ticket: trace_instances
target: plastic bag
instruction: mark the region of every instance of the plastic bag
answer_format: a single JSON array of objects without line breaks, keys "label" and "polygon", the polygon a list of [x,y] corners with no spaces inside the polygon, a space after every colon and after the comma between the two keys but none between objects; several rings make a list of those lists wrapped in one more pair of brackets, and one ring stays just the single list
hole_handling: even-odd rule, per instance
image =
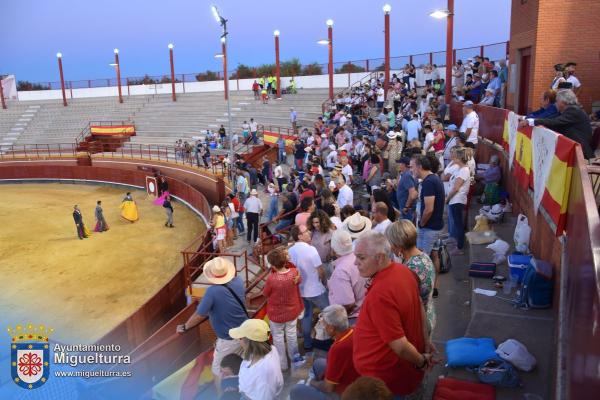
[{"label": "plastic bag", "polygon": [[520,342],[514,339],[509,339],[499,345],[496,352],[501,358],[509,362],[522,371],[531,371],[536,365],[536,360],[534,356],[530,354],[525,346]]},{"label": "plastic bag", "polygon": [[485,247],[494,251],[494,255],[493,262],[498,265],[506,260],[506,255],[510,247],[508,243],[499,239]]},{"label": "plastic bag", "polygon": [[529,253],[529,244],[531,232],[531,229],[528,223],[528,219],[524,214],[519,214],[514,234],[515,247],[518,252],[526,254]]}]

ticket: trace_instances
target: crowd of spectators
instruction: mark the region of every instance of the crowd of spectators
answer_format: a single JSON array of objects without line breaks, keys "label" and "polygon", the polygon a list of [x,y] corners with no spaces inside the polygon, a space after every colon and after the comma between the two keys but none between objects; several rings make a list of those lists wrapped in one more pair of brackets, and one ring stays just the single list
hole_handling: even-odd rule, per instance
[{"label": "crowd of spectators", "polygon": [[[338,98],[327,107],[311,128],[301,128],[291,150],[282,136],[277,140],[277,161],[264,158],[260,171],[239,157],[236,161],[232,195],[220,207],[216,206],[212,228],[230,227],[237,235],[247,229],[247,242],[257,250],[266,236],[257,237],[263,207],[268,210],[266,235],[271,239],[268,253],[261,244],[271,270],[263,290],[269,322],[246,320],[243,296],[235,302],[234,278],[210,288],[194,316],[179,330],[189,330],[200,317],[208,315],[219,339],[215,351],[216,364],[232,353],[243,354],[239,374],[239,391],[245,399],[275,399],[281,391],[281,377],[296,365],[312,361],[309,376],[291,389],[291,399],[349,398],[345,393],[372,388],[397,397],[419,398],[424,392],[423,377],[438,361],[431,339],[436,326],[435,299],[445,294],[439,283],[441,246],[445,246],[454,257],[465,253],[465,210],[476,193],[498,200],[502,172],[496,155],[478,169],[473,155],[478,145],[479,125],[476,102],[495,107],[503,103],[507,71],[504,61],[495,64],[478,57],[463,64],[460,60],[453,69],[455,99],[462,100],[463,116],[461,127],[449,123],[447,107],[435,66],[427,67],[425,87],[415,87],[413,66],[407,65],[401,77],[392,76],[387,99],[382,75]],[[578,105],[575,91],[568,89],[546,90],[541,108],[523,119],[522,125],[543,125],[580,142],[587,158],[592,155],[590,119]],[[208,278],[222,275],[211,265],[204,268]],[[221,236],[217,232],[215,248],[222,252]],[[225,317],[220,309],[226,304],[232,314]],[[220,294],[223,305],[210,300]],[[258,190],[266,191],[261,201]],[[270,330],[273,346],[267,339]]]}]

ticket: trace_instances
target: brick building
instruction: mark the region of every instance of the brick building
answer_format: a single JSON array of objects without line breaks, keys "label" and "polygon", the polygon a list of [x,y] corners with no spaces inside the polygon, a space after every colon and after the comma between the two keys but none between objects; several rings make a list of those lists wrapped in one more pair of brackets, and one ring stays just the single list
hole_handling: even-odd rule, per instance
[{"label": "brick building", "polygon": [[509,64],[510,71],[507,98],[507,107],[522,113],[539,108],[542,93],[549,88],[554,77],[554,65],[558,63],[577,62],[576,75],[583,85],[578,95],[580,102],[589,113],[594,101],[600,101],[600,0],[512,0]]}]

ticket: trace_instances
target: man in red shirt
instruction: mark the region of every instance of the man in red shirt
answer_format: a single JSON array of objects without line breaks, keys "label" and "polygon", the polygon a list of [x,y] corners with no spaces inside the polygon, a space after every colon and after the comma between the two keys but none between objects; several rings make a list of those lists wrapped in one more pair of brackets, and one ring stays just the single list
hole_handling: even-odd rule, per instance
[{"label": "man in red shirt", "polygon": [[360,377],[353,365],[353,329],[349,327],[346,309],[340,305],[330,305],[323,310],[320,317],[328,335],[333,338],[334,342],[328,352],[327,360],[320,358],[315,360],[312,369],[315,378],[304,384],[298,384],[290,391],[290,400],[317,399],[325,399],[335,398],[335,394],[341,395],[347,387]]},{"label": "man in red shirt", "polygon": [[432,355],[426,352],[430,345],[423,321],[424,313],[419,294],[418,283],[415,274],[404,265],[391,262],[389,255],[391,251],[390,245],[383,234],[375,232],[369,232],[358,238],[355,245],[356,264],[361,276],[369,279],[369,287],[355,328],[353,361],[356,369],[360,375],[381,378],[395,395],[408,395],[419,389],[424,373],[432,364]]}]

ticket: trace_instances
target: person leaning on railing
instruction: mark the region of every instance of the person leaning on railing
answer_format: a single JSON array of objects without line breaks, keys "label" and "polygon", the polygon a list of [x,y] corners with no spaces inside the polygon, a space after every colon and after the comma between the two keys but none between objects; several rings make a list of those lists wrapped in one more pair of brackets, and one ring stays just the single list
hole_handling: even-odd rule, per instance
[{"label": "person leaning on railing", "polygon": [[542,125],[559,133],[580,144],[585,158],[589,159],[594,157],[594,150],[591,145],[592,135],[592,130],[590,120],[587,114],[579,104],[577,97],[573,91],[568,89],[558,91],[556,98],[556,107],[561,114],[554,118],[528,118],[524,119],[520,122],[520,126],[537,126]]}]

